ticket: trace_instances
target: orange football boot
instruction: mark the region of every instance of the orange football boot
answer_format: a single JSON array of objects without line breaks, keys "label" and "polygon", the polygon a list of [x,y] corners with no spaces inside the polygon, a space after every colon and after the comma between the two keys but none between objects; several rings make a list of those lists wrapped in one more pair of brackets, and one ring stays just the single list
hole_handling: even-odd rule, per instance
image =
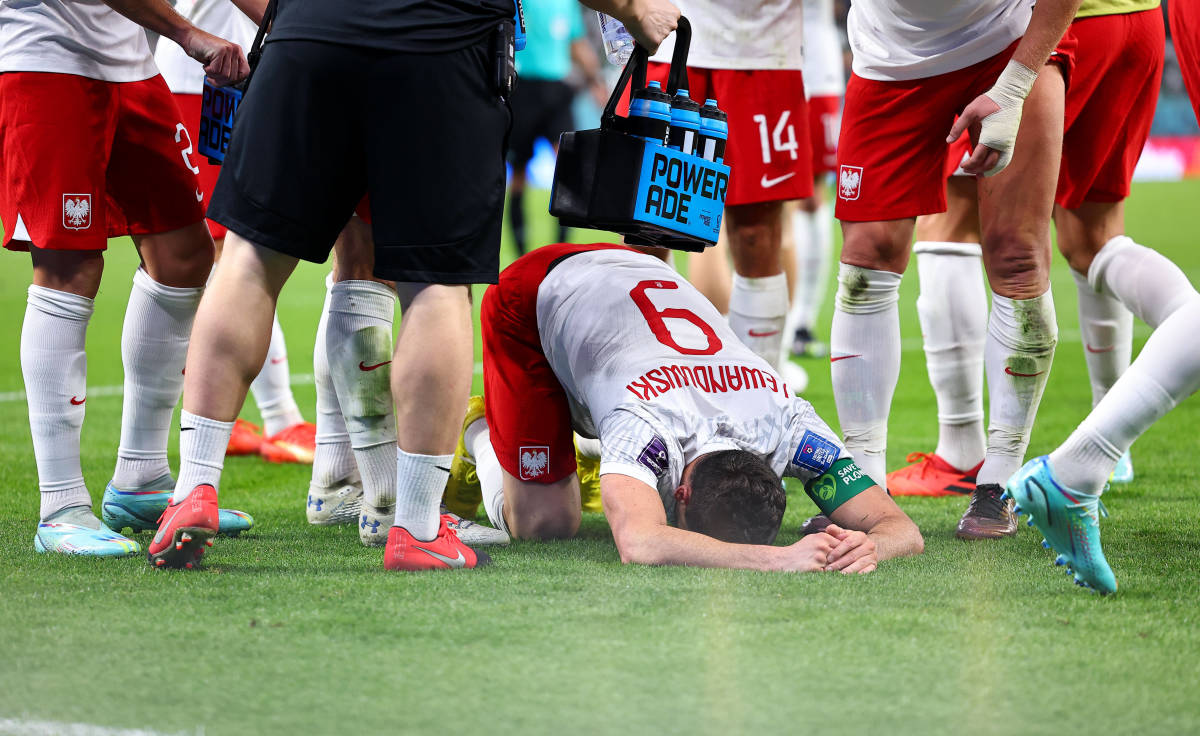
[{"label": "orange football boot", "polygon": [[219,532],[219,514],[216,489],[211,485],[203,484],[197,486],[179,503],[170,503],[160,516],[158,529],[148,548],[148,559],[154,567],[193,568],[203,555],[206,547],[212,546],[212,539]]},{"label": "orange football boot", "polygon": [[491,563],[491,557],[482,551],[476,551],[466,545],[447,525],[447,514],[440,518],[438,533],[434,540],[427,542],[417,540],[404,528],[392,525],[386,542],[384,564],[385,569],[395,571],[449,570],[480,567]]},{"label": "orange football boot", "polygon": [[312,465],[314,459],[315,451],[315,440],[316,428],[314,424],[306,422],[302,422],[291,426],[263,440],[260,450],[261,456],[269,462],[280,463],[295,463]]},{"label": "orange football boot", "polygon": [[234,424],[227,447],[226,456],[238,456],[259,454],[263,439],[260,428],[256,425],[238,417]]},{"label": "orange football boot", "polygon": [[973,468],[964,472],[952,466],[935,453],[913,452],[905,460],[911,464],[887,474],[887,489],[892,496],[920,496],[933,497],[970,495],[975,489],[976,476],[982,465],[982,461]]}]

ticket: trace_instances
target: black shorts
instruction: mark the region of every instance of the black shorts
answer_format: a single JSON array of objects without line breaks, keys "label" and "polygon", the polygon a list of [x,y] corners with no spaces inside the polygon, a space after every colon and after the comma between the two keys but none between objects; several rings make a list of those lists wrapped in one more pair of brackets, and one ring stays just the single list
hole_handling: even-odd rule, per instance
[{"label": "black shorts", "polygon": [[561,81],[534,79],[520,79],[514,90],[511,101],[513,117],[512,132],[510,138],[510,161],[516,166],[523,166],[532,158],[535,140],[539,137],[544,137],[553,145],[557,146],[561,134],[575,129],[572,105],[575,92],[569,85]]},{"label": "black shorts", "polygon": [[505,178],[504,157],[511,117],[508,105],[496,90],[494,66],[487,41],[453,52],[422,54],[397,53],[313,41],[277,41],[268,44],[238,113],[230,146],[207,215],[251,241],[281,253],[312,262],[325,262],[336,238],[364,194],[368,192],[375,245],[375,276],[387,280],[446,284],[497,282]]}]

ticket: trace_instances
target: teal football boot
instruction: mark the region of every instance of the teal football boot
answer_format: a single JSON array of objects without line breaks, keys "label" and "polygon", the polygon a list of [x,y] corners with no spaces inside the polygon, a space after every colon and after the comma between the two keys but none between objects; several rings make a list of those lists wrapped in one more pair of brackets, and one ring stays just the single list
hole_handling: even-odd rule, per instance
[{"label": "teal football boot", "polygon": [[[106,488],[102,503],[102,517],[105,526],[117,532],[129,528],[136,532],[157,529],[159,519],[171,499],[175,486],[175,480],[168,474],[134,489],[119,489],[110,482]],[[219,509],[219,535],[234,537],[254,526],[253,518],[245,512],[226,509]]]},{"label": "teal football boot", "polygon": [[1055,565],[1066,565],[1068,574],[1073,574],[1075,583],[1103,594],[1111,594],[1117,590],[1117,582],[1101,548],[1099,522],[1100,515],[1108,516],[1098,495],[1080,492],[1065,487],[1056,480],[1045,455],[1027,462],[1008,482],[1006,493],[1016,501],[1015,512],[1029,514],[1028,524],[1036,527],[1044,534],[1043,546],[1058,552]]},{"label": "teal football boot", "polygon": [[73,506],[61,510],[38,524],[34,545],[36,552],[98,557],[121,557],[139,554],[143,550],[140,544],[102,526],[87,506]]},{"label": "teal football boot", "polygon": [[1130,451],[1126,450],[1119,459],[1110,478],[1110,483],[1122,484],[1126,484],[1134,481],[1134,471]]}]

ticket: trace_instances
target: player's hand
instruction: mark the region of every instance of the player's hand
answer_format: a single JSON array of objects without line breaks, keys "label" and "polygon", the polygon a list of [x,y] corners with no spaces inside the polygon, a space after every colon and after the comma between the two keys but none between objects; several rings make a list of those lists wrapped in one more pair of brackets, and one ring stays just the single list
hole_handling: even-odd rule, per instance
[{"label": "player's hand", "polygon": [[633,4],[631,18],[618,18],[638,43],[648,50],[650,54],[654,54],[664,39],[677,28],[680,11],[670,0],[639,0]]},{"label": "player's hand", "polygon": [[805,536],[795,543],[786,547],[780,548],[782,556],[778,570],[785,572],[815,572],[824,571],[829,563],[829,554],[838,544],[838,539],[828,534],[823,532]]},{"label": "player's hand", "polygon": [[991,176],[1003,170],[1011,160],[1020,124],[1024,101],[1037,78],[1036,72],[1015,61],[1010,61],[992,88],[969,104],[955,122],[947,138],[947,143],[953,143],[965,131],[969,131],[973,148],[972,156],[961,166],[966,174]]},{"label": "player's hand", "polygon": [[875,542],[863,532],[847,530],[830,523],[825,532],[837,540],[837,544],[827,555],[826,571],[837,571],[847,574],[865,574],[875,570],[878,563]]},{"label": "player's hand", "polygon": [[218,85],[223,86],[239,82],[249,74],[249,66],[241,48],[236,44],[193,27],[179,44],[190,57],[204,64],[205,74]]}]

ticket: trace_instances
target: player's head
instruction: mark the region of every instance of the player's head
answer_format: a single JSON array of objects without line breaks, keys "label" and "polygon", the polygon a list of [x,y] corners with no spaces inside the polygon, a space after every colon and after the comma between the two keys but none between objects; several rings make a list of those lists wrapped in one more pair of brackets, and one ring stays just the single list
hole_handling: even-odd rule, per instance
[{"label": "player's head", "polygon": [[705,454],[696,460],[685,483],[687,491],[684,512],[687,529],[731,543],[772,544],[780,527],[786,501],[781,481],[766,461],[752,453],[741,450],[724,450]]}]

